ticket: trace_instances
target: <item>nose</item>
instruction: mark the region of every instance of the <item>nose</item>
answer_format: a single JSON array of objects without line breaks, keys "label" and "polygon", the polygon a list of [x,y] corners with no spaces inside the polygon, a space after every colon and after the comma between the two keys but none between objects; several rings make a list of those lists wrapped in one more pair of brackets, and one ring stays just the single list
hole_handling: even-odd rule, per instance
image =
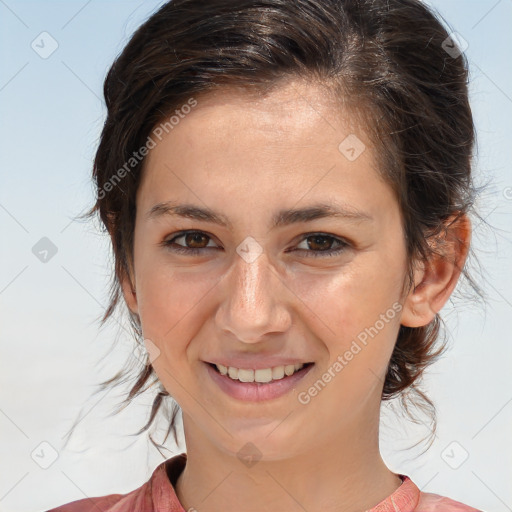
[{"label": "nose", "polygon": [[291,317],[286,305],[285,298],[287,289],[278,273],[271,265],[264,251],[254,261],[248,262],[237,255],[228,275],[222,280],[224,288],[221,295],[224,299],[217,309],[216,318],[216,325],[223,332],[229,332],[238,340],[247,344],[260,342],[266,339],[268,334],[285,332],[291,324]]}]

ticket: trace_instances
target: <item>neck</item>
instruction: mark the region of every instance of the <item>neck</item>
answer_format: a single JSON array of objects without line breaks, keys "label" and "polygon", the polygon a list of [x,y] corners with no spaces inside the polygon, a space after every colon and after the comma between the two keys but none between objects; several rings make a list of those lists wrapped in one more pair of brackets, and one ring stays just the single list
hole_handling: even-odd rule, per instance
[{"label": "neck", "polygon": [[290,512],[352,512],[371,509],[394,492],[401,484],[400,478],[388,469],[381,457],[378,447],[378,428],[367,432],[363,430],[341,433],[333,439],[325,439],[308,450],[298,452],[294,456],[277,460],[267,460],[263,458],[248,467],[236,455],[220,450],[190,424],[186,427],[187,451],[187,463],[175,486],[177,497],[185,510],[199,510],[203,512],[226,511],[258,512],[262,510],[286,510]]}]

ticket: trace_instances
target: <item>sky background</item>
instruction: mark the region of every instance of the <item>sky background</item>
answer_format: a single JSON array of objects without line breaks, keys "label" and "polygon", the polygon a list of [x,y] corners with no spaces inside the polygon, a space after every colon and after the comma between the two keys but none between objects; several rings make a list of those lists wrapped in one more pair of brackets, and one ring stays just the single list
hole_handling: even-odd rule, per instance
[{"label": "sky background", "polygon": [[[92,161],[105,114],[101,88],[107,70],[134,31],[163,1],[90,1],[33,2],[0,0],[0,226],[2,238],[0,245],[0,512],[40,511],[84,497],[129,492],[146,481],[162,457],[144,436],[128,437],[146,423],[151,392],[113,418],[107,416],[122,397],[122,391],[93,395],[97,383],[112,376],[131,357],[132,345],[122,318],[100,330],[98,319],[106,308],[111,264],[109,242],[96,225],[72,220],[93,204]],[[381,451],[391,470],[408,474],[423,491],[442,494],[487,511],[504,512],[512,510],[512,395],[511,376],[512,348],[509,321],[512,315],[512,170],[511,160],[512,110],[512,69],[509,62],[512,49],[512,1],[440,0],[431,3],[466,41],[471,77],[471,98],[478,135],[478,150],[474,168],[477,184],[489,183],[477,206],[486,223],[474,222],[473,245],[481,265],[476,277],[487,296],[487,306],[457,297],[442,310],[448,328],[450,348],[446,356],[427,373],[424,388],[436,405],[439,417],[437,438],[426,454],[403,450],[426,435],[427,431],[393,415],[386,405],[381,434]],[[64,450],[64,436],[78,415],[82,416],[75,435]],[[49,249],[46,263],[36,256],[40,246]],[[182,451],[170,444],[170,455]]]}]

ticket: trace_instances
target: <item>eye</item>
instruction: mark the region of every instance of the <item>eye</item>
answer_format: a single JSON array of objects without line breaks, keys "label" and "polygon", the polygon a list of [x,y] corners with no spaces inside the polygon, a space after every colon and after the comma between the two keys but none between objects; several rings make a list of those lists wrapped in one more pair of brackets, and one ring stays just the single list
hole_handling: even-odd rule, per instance
[{"label": "eye", "polygon": [[[306,247],[314,250],[300,249],[296,249],[296,250],[305,252],[307,257],[315,257],[336,256],[348,248],[350,244],[339,238],[323,233],[314,233],[306,235],[302,240],[301,243],[306,242]],[[333,244],[337,247],[332,248]]]},{"label": "eye", "polygon": [[[322,233],[313,233],[304,236],[299,245],[305,242],[307,248],[299,248],[293,250],[305,253],[306,257],[321,257],[334,256],[339,254],[351,246],[349,243],[334,236]],[[204,232],[198,231],[190,231],[186,232],[182,232],[170,239],[163,241],[162,245],[174,252],[193,256],[201,254],[204,250],[208,250],[218,248],[218,246],[211,246],[212,238]],[[176,242],[181,239],[185,245]],[[190,245],[193,247],[186,247]]]},{"label": "eye", "polygon": [[[183,232],[172,238],[163,242],[162,245],[177,253],[191,255],[198,255],[205,249],[210,249],[213,247],[208,247],[208,238],[211,242],[211,237],[205,233],[198,231],[190,231],[188,232]],[[194,247],[186,247],[180,244],[176,244],[175,241],[183,238],[185,244],[190,244]]]}]

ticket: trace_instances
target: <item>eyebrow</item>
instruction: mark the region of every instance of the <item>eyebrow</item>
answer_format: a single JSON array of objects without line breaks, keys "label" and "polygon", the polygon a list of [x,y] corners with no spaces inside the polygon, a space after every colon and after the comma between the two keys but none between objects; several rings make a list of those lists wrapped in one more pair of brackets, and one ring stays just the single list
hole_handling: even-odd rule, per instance
[{"label": "eyebrow", "polygon": [[[349,206],[335,206],[330,204],[318,203],[307,207],[299,209],[284,209],[277,212],[272,219],[272,228],[282,227],[296,223],[308,222],[323,218],[343,218],[347,220],[357,222],[374,220],[370,214]],[[146,214],[147,220],[152,220],[166,216],[175,216],[200,221],[212,223],[232,230],[232,225],[227,217],[208,208],[201,207],[191,204],[177,204],[171,201],[156,203]]]}]

